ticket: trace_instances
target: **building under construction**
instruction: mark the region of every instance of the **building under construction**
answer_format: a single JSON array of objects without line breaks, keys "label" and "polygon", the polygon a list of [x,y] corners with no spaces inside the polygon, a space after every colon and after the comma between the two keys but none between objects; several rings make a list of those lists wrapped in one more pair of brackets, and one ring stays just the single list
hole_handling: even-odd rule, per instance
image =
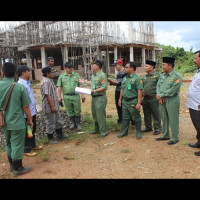
[{"label": "building under construction", "polygon": [[47,57],[51,56],[54,57],[55,66],[58,70],[62,71],[65,62],[69,61],[73,63],[75,71],[85,78],[90,79],[92,73],[90,63],[96,59],[99,59],[103,61],[103,71],[108,74],[115,73],[115,69],[111,65],[116,59],[123,59],[124,63],[128,61],[134,61],[138,64],[137,73],[144,72],[144,65],[146,59],[157,61],[157,55],[161,49],[156,46],[153,22],[139,22],[139,26],[138,31],[134,26],[134,22],[127,22],[128,26],[127,35],[122,31],[118,22],[98,21],[26,21],[17,26],[11,23],[10,24],[7,30],[0,29],[0,69],[5,61],[9,61],[13,62],[18,66],[22,64],[27,64],[29,67],[34,68],[33,79],[38,80],[42,80],[41,69],[47,65],[46,63]]}]

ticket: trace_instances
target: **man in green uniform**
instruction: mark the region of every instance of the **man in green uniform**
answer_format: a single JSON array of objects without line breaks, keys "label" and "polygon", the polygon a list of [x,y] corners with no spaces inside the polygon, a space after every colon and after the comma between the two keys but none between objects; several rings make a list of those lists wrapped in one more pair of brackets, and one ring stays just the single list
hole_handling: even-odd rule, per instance
[{"label": "man in green uniform", "polygon": [[[69,129],[72,130],[75,128],[76,125],[78,131],[82,130],[81,129],[80,118],[81,120],[81,108],[80,95],[75,93],[75,88],[80,86],[83,84],[77,81],[81,78],[80,77],[79,74],[74,72],[73,71],[73,64],[69,62],[66,62],[65,65],[65,70],[66,72],[60,75],[58,79],[57,85],[58,89],[58,101],[61,102],[62,100],[61,94],[63,91],[63,96],[64,102],[66,109],[67,115],[69,116],[71,123],[71,127],[70,125]],[[84,102],[85,99],[82,95],[82,101]]]},{"label": "man in green uniform", "polygon": [[150,60],[146,60],[146,65],[145,69],[146,73],[143,78],[144,89],[143,94],[143,99],[142,103],[144,116],[145,129],[142,130],[142,132],[147,132],[152,131],[152,115],[153,117],[154,131],[154,135],[159,135],[162,129],[161,124],[161,120],[159,110],[159,104],[156,98],[156,86],[160,75],[158,72],[154,71],[156,63],[156,62]]},{"label": "man in green uniform", "polygon": [[80,82],[85,83],[89,85],[91,85],[92,99],[92,112],[93,118],[95,122],[95,130],[90,132],[90,134],[100,133],[100,137],[103,137],[107,135],[108,134],[106,122],[106,107],[107,101],[106,90],[108,89],[108,85],[107,78],[105,74],[101,69],[102,68],[102,64],[101,60],[97,60],[91,64],[92,71],[94,72],[92,76],[92,80],[90,81],[88,81],[83,79],[79,80]]},{"label": "man in green uniform", "polygon": [[[21,83],[16,83],[13,89],[8,106],[5,112],[5,126],[1,127],[4,133],[6,141],[6,152],[10,166],[10,169],[14,174],[16,176],[29,172],[31,169],[30,167],[26,167],[26,168],[22,166],[22,159],[24,151],[26,128],[27,124],[32,128],[33,126],[32,117],[29,105],[31,101],[25,88]],[[7,95],[10,88],[14,81],[14,77],[16,72],[16,66],[12,63],[5,63],[2,70],[3,79],[0,83],[0,95],[1,93],[0,102],[0,110],[3,110],[4,105],[7,98]],[[24,112],[27,117],[27,123],[24,117]]]},{"label": "man in green uniform", "polygon": [[163,71],[161,75],[157,84],[156,91],[157,94],[156,97],[159,102],[159,107],[163,124],[163,128],[162,135],[161,137],[156,139],[157,141],[168,140],[170,139],[169,132],[169,126],[170,126],[172,134],[172,138],[171,139],[168,143],[169,145],[176,144],[178,141],[179,127],[179,116],[180,100],[179,96],[181,84],[182,82],[182,78],[180,74],[174,70],[174,63],[175,59],[170,57],[163,57],[163,61],[162,66]]},{"label": "man in green uniform", "polygon": [[119,102],[119,106],[122,106],[122,131],[118,136],[118,137],[122,137],[127,135],[128,133],[129,125],[131,120],[134,120],[136,125],[136,135],[137,139],[142,138],[141,131],[141,118],[140,111],[142,99],[143,82],[141,78],[135,73],[136,69],[136,63],[134,62],[128,62],[125,68],[127,76],[124,77],[122,82],[120,96]]}]

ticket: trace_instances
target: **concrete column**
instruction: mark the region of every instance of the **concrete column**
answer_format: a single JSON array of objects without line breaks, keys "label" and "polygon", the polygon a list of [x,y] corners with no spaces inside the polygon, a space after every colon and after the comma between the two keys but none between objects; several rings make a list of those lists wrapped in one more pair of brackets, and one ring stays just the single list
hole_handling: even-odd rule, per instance
[{"label": "concrete column", "polygon": [[43,21],[39,21],[39,32],[40,42],[43,43],[44,41],[44,36],[45,36],[44,32],[44,28]]},{"label": "concrete column", "polygon": [[30,56],[30,52],[27,52],[26,54],[27,66],[31,68],[33,67],[32,64],[32,60]]},{"label": "concrete column", "polygon": [[107,73],[110,74],[110,61],[109,56],[109,52],[108,48],[106,52],[107,64]]},{"label": "concrete column", "polygon": [[130,46],[130,61],[133,62],[134,60],[134,51],[133,46]]},{"label": "concrete column", "polygon": [[41,50],[41,55],[42,67],[43,69],[46,65],[47,61],[46,56],[45,47],[43,46],[39,49]]},{"label": "concrete column", "polygon": [[[114,61],[118,59],[117,52],[117,47],[115,47],[114,50]],[[115,74],[117,74],[117,70],[115,68]]]},{"label": "concrete column", "polygon": [[63,46],[63,67],[64,65],[68,60],[68,47],[67,46]]},{"label": "concrete column", "polygon": [[155,49],[153,49],[152,52],[152,61],[156,61],[155,53]]},{"label": "concrete column", "polygon": [[142,51],[142,65],[145,66],[146,59],[145,56],[145,48],[143,46]]}]

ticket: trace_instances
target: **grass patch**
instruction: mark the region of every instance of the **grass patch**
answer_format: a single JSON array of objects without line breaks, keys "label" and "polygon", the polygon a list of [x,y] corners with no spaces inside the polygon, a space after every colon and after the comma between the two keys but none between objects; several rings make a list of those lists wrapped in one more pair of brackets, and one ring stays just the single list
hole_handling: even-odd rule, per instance
[{"label": "grass patch", "polygon": [[122,148],[121,153],[129,153],[132,152],[128,149],[123,149]]},{"label": "grass patch", "polygon": [[43,152],[39,152],[39,155],[42,161],[44,162],[49,160],[50,158],[50,156],[48,152],[46,151],[41,151]]}]

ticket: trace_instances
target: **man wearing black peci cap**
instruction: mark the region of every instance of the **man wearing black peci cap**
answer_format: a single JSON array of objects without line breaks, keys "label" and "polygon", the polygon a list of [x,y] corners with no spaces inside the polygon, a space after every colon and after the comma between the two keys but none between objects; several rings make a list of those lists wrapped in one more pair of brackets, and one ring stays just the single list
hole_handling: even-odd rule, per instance
[{"label": "man wearing black peci cap", "polygon": [[157,72],[153,70],[155,70],[156,62],[150,60],[146,60],[146,64],[145,71],[146,73],[143,78],[143,83],[144,87],[143,94],[143,99],[142,103],[144,116],[145,129],[142,130],[142,132],[147,132],[152,131],[152,117],[153,115],[154,134],[155,135],[161,134],[160,133],[162,129],[161,124],[161,120],[159,110],[159,104],[156,98],[156,86],[160,76],[161,75]]},{"label": "man wearing black peci cap", "polygon": [[[157,84],[156,91],[157,94],[156,97],[159,102],[159,108],[161,113],[161,117],[163,122],[163,128],[162,135],[160,138],[156,138],[157,141],[168,140],[170,139],[168,143],[169,145],[176,144],[178,141],[179,127],[179,118],[180,100],[179,96],[181,84],[182,82],[182,77],[179,73],[174,70],[174,63],[175,59],[171,57],[163,57],[163,61],[162,66],[163,71],[161,75]],[[170,137],[169,132],[169,131],[169,126],[170,126],[172,134],[171,140]]]}]

